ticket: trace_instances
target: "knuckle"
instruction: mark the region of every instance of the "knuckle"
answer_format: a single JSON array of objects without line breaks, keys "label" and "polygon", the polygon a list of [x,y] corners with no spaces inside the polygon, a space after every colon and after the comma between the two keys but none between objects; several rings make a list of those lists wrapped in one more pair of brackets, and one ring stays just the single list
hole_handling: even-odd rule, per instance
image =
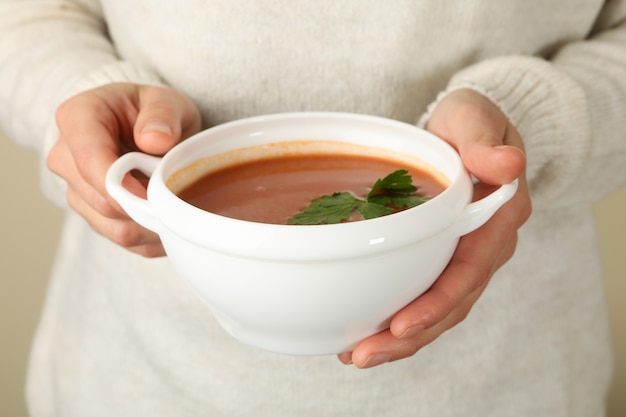
[{"label": "knuckle", "polygon": [[90,208],[105,218],[112,219],[123,219],[127,218],[126,214],[110,203],[108,199],[93,188],[89,187],[84,193],[86,193],[85,198],[86,204],[88,204]]},{"label": "knuckle", "polygon": [[412,344],[408,350],[402,355],[401,354],[401,358],[406,358],[414,355],[426,345],[429,342],[425,341],[420,341]]},{"label": "knuckle", "polygon": [[78,197],[77,197],[76,193],[73,192],[72,188],[68,188],[66,194],[66,201],[69,207],[77,213],[82,215],[81,211],[81,207],[79,203],[80,202]]},{"label": "knuckle", "polygon": [[143,237],[143,229],[137,224],[130,220],[114,220],[109,222],[105,235],[109,239],[118,245],[125,248],[130,248],[138,246],[142,243]]},{"label": "knuckle", "polygon": [[510,207],[510,209],[503,210],[499,210],[497,214],[511,229],[518,229],[528,221],[532,213],[532,203],[530,197],[527,193],[519,192],[510,202],[506,203],[506,207]]},{"label": "knuckle", "polygon": [[76,110],[84,107],[85,103],[85,94],[78,94],[62,102],[57,108],[55,112],[55,119],[56,123],[60,130],[63,130],[64,127],[73,120],[75,119],[77,113]]},{"label": "knuckle", "polygon": [[424,308],[420,311],[420,316],[419,318],[421,323],[423,323],[425,327],[431,327],[435,324],[440,320],[441,316],[437,311],[436,305],[431,305]]},{"label": "knuckle", "polygon": [[460,308],[457,316],[455,325],[467,319],[472,309],[471,306],[465,306],[461,308]]},{"label": "knuckle", "polygon": [[491,114],[491,108],[480,104],[473,101],[465,101],[460,103],[455,111],[457,112],[457,116],[462,120],[484,120],[489,118]]},{"label": "knuckle", "polygon": [[46,165],[49,170],[55,174],[60,175],[63,164],[60,163],[60,149],[58,144],[55,144],[51,149],[46,158]]},{"label": "knuckle", "polygon": [[160,257],[166,255],[160,243],[158,244],[141,245],[137,247],[130,248],[131,251],[145,258],[153,258]]},{"label": "knuckle", "polygon": [[92,166],[92,156],[85,148],[76,149],[73,153],[73,157],[75,166],[77,170],[81,176],[90,171],[90,167]]},{"label": "knuckle", "polygon": [[520,219],[522,224],[526,223],[530,218],[532,214],[533,209],[532,204],[532,202],[529,196],[526,196],[524,207],[521,214]]},{"label": "knuckle", "polygon": [[60,104],[57,108],[55,115],[55,119],[57,126],[61,127],[72,113],[71,109],[73,106],[73,99],[68,99]]},{"label": "knuckle", "polygon": [[473,303],[464,303],[456,308],[449,316],[449,329],[459,324],[468,318],[472,309]]},{"label": "knuckle", "polygon": [[117,209],[107,202],[107,200],[98,194],[92,199],[91,204],[94,209],[103,216],[107,218],[115,219],[120,217],[121,213]]}]

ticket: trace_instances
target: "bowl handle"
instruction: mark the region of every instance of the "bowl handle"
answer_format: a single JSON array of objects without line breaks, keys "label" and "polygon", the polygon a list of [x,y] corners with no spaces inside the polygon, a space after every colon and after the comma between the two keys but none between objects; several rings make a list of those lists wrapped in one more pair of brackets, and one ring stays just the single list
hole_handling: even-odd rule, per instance
[{"label": "bowl handle", "polygon": [[108,171],[105,180],[105,184],[107,191],[122,207],[130,217],[142,226],[159,234],[161,223],[154,215],[151,209],[149,201],[133,194],[122,186],[122,181],[126,174],[134,170],[138,170],[150,177],[153,173],[161,159],[161,158],[138,152],[131,152],[123,155],[114,162]]},{"label": "bowl handle", "polygon": [[477,229],[489,220],[497,210],[512,198],[518,187],[518,179],[512,182],[501,186],[495,191],[484,198],[471,203],[465,208],[455,226],[458,237],[467,234]]}]

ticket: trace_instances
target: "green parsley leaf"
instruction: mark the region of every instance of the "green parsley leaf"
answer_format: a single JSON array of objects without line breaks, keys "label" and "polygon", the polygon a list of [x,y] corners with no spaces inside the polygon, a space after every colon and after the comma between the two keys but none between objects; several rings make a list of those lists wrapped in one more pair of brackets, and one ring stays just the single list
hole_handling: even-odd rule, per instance
[{"label": "green parsley leaf", "polygon": [[410,194],[417,191],[417,187],[413,185],[412,178],[405,169],[400,169],[388,175],[382,179],[378,179],[370,191],[367,196],[368,201],[372,197],[378,194],[383,193]]},{"label": "green parsley leaf", "polygon": [[384,205],[377,204],[377,203],[366,202],[361,205],[358,208],[359,213],[366,219],[371,219],[384,216],[393,213],[393,209]]},{"label": "green parsley leaf", "polygon": [[347,192],[335,192],[331,195],[324,195],[311,201],[310,205],[288,220],[288,224],[296,225],[336,224],[347,220],[356,209],[366,220],[384,216],[406,208],[414,207],[425,202],[428,198],[422,195],[416,194],[417,188],[412,182],[412,178],[406,169],[400,169],[388,175],[382,179],[377,180],[370,191],[364,199],[358,198]]},{"label": "green parsley leaf", "polygon": [[423,195],[405,195],[403,196],[394,196],[390,198],[390,204],[398,209],[402,209],[415,207],[427,201],[429,199]]},{"label": "green parsley leaf", "polygon": [[336,192],[331,195],[323,195],[322,197],[312,200],[308,207],[288,220],[288,224],[299,225],[328,224],[332,224],[339,223],[348,219],[354,210],[364,203],[362,200],[358,199],[348,192]]}]

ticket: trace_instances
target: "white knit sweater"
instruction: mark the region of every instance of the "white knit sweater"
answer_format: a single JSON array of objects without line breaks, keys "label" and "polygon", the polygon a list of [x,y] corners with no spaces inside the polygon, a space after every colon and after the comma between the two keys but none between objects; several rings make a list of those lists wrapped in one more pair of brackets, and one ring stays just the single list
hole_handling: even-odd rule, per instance
[{"label": "white knit sweater", "polygon": [[[591,202],[626,184],[626,1],[616,0],[463,0],[359,0],[148,0],[0,0],[0,127],[17,141],[40,151],[43,159],[57,135],[52,121],[56,106],[65,98],[81,90],[116,81],[170,85],[188,95],[200,107],[205,127],[245,116],[283,111],[334,110],[376,114],[415,123],[428,119],[428,106],[447,90],[466,85],[487,95],[510,117],[525,141],[534,214],[522,230],[516,256],[497,273],[467,319],[412,357],[365,371],[342,365],[335,357],[293,357],[258,351],[230,338],[170,268],[167,258],[148,260],[132,254],[97,236],[80,217],[69,212],[29,370],[28,401],[33,417],[340,416],[601,417],[611,368],[606,311],[591,212]],[[55,201],[64,201],[63,185],[43,168],[43,190]]]}]

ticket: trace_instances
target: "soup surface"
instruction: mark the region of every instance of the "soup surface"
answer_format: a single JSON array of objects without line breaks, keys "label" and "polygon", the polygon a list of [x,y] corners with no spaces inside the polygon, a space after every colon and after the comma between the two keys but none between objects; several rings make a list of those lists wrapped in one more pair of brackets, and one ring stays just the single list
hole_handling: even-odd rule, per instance
[{"label": "soup surface", "polygon": [[[212,172],[200,178],[177,193],[180,198],[195,206],[210,212],[229,217],[249,221],[276,224],[287,224],[287,220],[306,207],[313,199],[336,192],[349,192],[360,198],[364,198],[376,181],[399,169],[406,169],[413,178],[413,184],[418,187],[417,194],[433,197],[442,192],[446,187],[431,174],[417,167],[401,166],[396,162],[368,156],[350,155],[324,155],[308,154],[304,155],[283,156],[241,163]],[[358,214],[349,220],[362,220]]]}]

